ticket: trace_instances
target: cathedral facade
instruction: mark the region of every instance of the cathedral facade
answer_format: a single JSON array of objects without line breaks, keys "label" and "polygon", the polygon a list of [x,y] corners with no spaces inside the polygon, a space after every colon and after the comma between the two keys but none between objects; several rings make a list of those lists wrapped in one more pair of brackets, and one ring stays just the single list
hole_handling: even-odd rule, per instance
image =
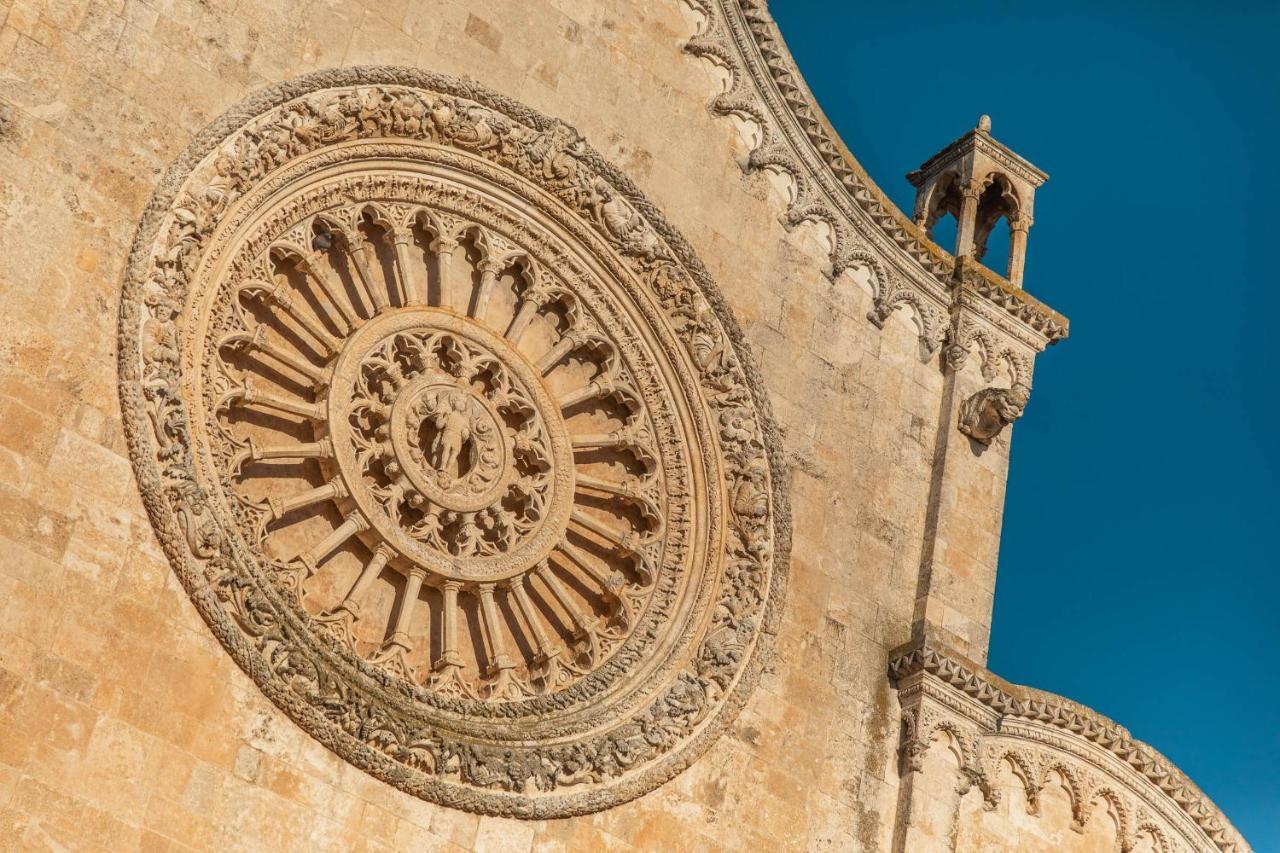
[{"label": "cathedral facade", "polygon": [[[13,0],[0,30],[0,239],[5,317],[0,375],[0,849],[473,850],[1248,851],[1224,815],[1169,761],[1114,722],[1066,698],[1005,682],[985,668],[1011,435],[1031,397],[1035,359],[1068,336],[1068,321],[1023,289],[1035,192],[1049,176],[996,139],[987,116],[908,176],[919,194],[910,216],[886,199],[824,119],[761,0],[446,0],[428,3],[345,0],[126,0],[86,3]],[[1012,234],[1008,258],[987,258],[987,238],[1003,218]],[[931,231],[948,214],[957,220],[955,247],[937,246]]]}]

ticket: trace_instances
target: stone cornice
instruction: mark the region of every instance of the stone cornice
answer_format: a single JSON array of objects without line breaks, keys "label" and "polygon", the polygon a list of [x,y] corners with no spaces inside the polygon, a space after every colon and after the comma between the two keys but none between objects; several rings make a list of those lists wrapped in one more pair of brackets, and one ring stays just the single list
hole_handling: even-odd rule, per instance
[{"label": "stone cornice", "polygon": [[1099,713],[1063,697],[1008,682],[927,636],[890,652],[887,676],[901,690],[924,691],[922,680],[948,694],[936,698],[985,729],[1005,731],[1027,726],[1070,733],[1116,758],[1132,770],[1192,822],[1215,849],[1237,853],[1251,849],[1221,811],[1172,762],[1150,746],[1133,738],[1127,729]]},{"label": "stone cornice", "polygon": [[[934,243],[888,199],[842,143],[803,80],[763,0],[683,0],[702,13],[706,24],[685,49],[727,69],[733,78],[729,90],[715,98],[710,108],[717,114],[747,117],[760,128],[761,141],[749,155],[747,168],[782,170],[795,181],[795,193],[783,220],[790,227],[805,221],[824,221],[832,232],[831,269],[833,278],[854,264],[873,266],[876,308],[872,313],[882,321],[898,304],[909,303],[920,313],[925,349],[936,343],[930,329],[931,314],[948,311],[954,258]],[[1068,336],[1067,319],[991,271],[984,271],[981,292],[1023,329],[1016,337],[1035,344],[1037,350]]]}]

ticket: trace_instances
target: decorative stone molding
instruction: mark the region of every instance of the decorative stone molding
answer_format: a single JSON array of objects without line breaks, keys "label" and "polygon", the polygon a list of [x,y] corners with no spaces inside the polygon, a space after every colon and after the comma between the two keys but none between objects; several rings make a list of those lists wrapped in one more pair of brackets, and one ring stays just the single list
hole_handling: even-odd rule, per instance
[{"label": "decorative stone molding", "polygon": [[[869,268],[875,305],[868,318],[880,326],[898,307],[907,306],[919,317],[922,355],[933,356],[946,333],[946,318],[952,308],[951,285],[956,260],[931,241],[887,199],[837,137],[809,92],[762,0],[682,0],[701,17],[701,30],[686,44],[686,50],[723,68],[730,75],[728,90],[714,98],[709,108],[718,115],[743,117],[759,128],[758,141],[745,164],[748,171],[771,170],[788,174],[796,187],[783,220],[789,228],[806,221],[826,223],[833,237],[830,257],[832,278],[855,266]],[[983,282],[973,290],[988,304],[982,320],[996,333],[1035,353],[1068,335],[1067,319],[984,267],[967,275]]]},{"label": "decorative stone molding", "polygon": [[1089,818],[1089,804],[1097,799],[1107,799],[1118,818],[1120,849],[1131,850],[1136,832],[1148,831],[1165,850],[1182,849],[1239,853],[1251,849],[1226,818],[1185,775],[1149,746],[1132,738],[1127,730],[1094,711],[1054,695],[1008,683],[956,653],[927,638],[891,652],[887,674],[897,690],[902,713],[901,766],[905,775],[919,772],[938,732],[947,732],[959,752],[958,787],[962,794],[977,786],[988,809],[995,807],[1000,792],[992,784],[1000,762],[1009,761],[1023,784],[1030,811],[1036,811],[1039,794],[1051,772],[1062,776],[1071,797],[1074,829],[1082,829]]},{"label": "decorative stone molding", "polygon": [[149,516],[176,573],[221,643],[266,695],[315,738],[358,767],[408,792],[445,805],[499,815],[549,819],[599,810],[649,791],[683,769],[710,745],[746,700],[767,657],[785,586],[790,527],[775,433],[759,381],[719,293],[687,244],[635,188],[569,127],[469,82],[407,68],[359,67],[317,73],[271,88],[236,107],[200,134],[162,180],[140,224],[125,276],[120,319],[120,392],[130,451]]}]

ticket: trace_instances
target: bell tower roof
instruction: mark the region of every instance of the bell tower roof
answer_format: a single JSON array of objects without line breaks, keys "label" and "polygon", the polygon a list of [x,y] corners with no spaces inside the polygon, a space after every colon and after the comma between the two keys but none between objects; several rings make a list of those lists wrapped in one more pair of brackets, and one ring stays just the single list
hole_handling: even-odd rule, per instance
[{"label": "bell tower roof", "polygon": [[908,173],[906,177],[911,184],[918,188],[928,181],[971,155],[1001,166],[1006,170],[1035,189],[1048,181],[1049,175],[1002,143],[995,139],[991,132],[992,124],[990,116],[984,114],[980,117],[977,125],[925,161],[919,168]]}]

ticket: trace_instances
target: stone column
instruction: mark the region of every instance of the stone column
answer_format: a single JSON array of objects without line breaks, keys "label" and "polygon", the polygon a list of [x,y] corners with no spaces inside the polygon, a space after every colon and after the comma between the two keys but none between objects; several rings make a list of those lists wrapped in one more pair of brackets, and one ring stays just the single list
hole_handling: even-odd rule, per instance
[{"label": "stone column", "polygon": [[973,255],[978,205],[981,188],[977,181],[973,181],[964,185],[962,189],[962,202],[957,227],[957,235],[955,253],[957,257]]},{"label": "stone column", "polygon": [[1028,231],[1032,223],[1030,217],[1018,217],[1010,220],[1010,247],[1007,272],[1006,276],[1011,283],[1018,288],[1022,287]]},{"label": "stone column", "polygon": [[913,617],[913,636],[930,626],[942,633],[948,643],[976,661],[985,662],[989,637],[1007,463],[1007,444],[976,448],[974,442],[957,428],[959,409],[965,399],[981,390],[981,382],[948,366],[937,434],[920,574]]}]

